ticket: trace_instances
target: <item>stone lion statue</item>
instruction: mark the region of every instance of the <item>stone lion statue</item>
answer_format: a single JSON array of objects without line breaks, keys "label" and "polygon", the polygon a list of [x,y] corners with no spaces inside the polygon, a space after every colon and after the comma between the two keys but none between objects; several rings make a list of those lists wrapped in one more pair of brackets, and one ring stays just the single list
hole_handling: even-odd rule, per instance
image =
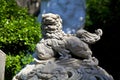
[{"label": "stone lion statue", "polygon": [[87,43],[93,43],[99,40],[101,35],[102,35],[102,30],[100,29],[97,30],[96,33],[91,33],[87,31],[82,29],[83,30],[78,30],[76,34],[67,34],[62,31],[62,20],[58,14],[46,13],[48,14],[43,14],[42,17],[42,27],[41,25],[43,37],[40,41],[41,42],[37,43],[36,48],[36,54],[40,60],[44,60],[49,59],[53,57],[56,57],[64,59],[72,57],[76,57],[82,59],[87,59],[91,58],[92,52],[89,47]]},{"label": "stone lion statue", "polygon": [[88,44],[89,43],[93,43],[99,40],[101,35],[102,35],[102,30],[100,29],[96,30],[96,32],[95,33],[91,33],[85,30],[79,30],[75,33],[77,34],[67,34],[62,31],[62,20],[59,15],[50,13],[46,13],[48,14],[43,14],[42,19],[42,27],[41,25],[43,37],[36,46],[35,51],[34,58],[34,62],[25,66],[19,73],[14,76],[12,80],[99,80],[113,80],[112,76],[108,74],[105,70],[98,66],[98,62],[96,58],[94,57],[92,57],[92,52],[89,47]]}]

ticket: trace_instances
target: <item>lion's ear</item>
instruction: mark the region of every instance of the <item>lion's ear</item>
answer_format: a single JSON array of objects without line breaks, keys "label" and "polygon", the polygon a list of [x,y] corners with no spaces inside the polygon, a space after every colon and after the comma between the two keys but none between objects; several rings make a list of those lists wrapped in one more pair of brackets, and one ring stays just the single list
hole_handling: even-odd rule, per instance
[{"label": "lion's ear", "polygon": [[56,14],[57,17],[60,21],[62,24],[62,19],[61,19],[60,15]]},{"label": "lion's ear", "polygon": [[60,17],[60,21],[62,24],[62,19]]},{"label": "lion's ear", "polygon": [[59,18],[62,18],[57,14],[56,13],[57,18],[61,19]]},{"label": "lion's ear", "polygon": [[42,18],[45,17],[45,14],[42,14]]}]

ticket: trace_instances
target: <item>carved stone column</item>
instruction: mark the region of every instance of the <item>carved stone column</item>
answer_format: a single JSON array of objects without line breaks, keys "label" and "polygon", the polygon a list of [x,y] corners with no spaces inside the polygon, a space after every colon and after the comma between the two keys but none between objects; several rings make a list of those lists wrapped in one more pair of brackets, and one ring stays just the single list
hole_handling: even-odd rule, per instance
[{"label": "carved stone column", "polygon": [[4,76],[5,68],[5,64],[6,54],[2,51],[0,49],[0,80],[4,80]]}]

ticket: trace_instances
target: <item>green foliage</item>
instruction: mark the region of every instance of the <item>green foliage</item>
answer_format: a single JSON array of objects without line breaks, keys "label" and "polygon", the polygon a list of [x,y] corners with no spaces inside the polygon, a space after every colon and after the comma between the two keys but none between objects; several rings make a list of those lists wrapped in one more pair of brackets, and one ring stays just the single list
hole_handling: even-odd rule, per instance
[{"label": "green foliage", "polygon": [[10,55],[12,54],[7,55],[6,62],[6,64],[5,69],[6,67],[5,72],[5,80],[12,80],[12,77],[18,72],[27,64],[28,64],[33,61],[33,59],[31,55],[30,54],[26,54],[26,55],[22,53],[19,55],[15,55],[17,56]]},{"label": "green foliage", "polygon": [[7,53],[9,52],[13,54],[19,53],[21,51],[29,51],[29,52],[34,50],[35,45],[39,40],[41,36],[40,31],[40,25],[41,24],[37,23],[36,18],[35,18],[32,16],[28,15],[27,9],[26,8],[22,8],[18,6],[17,5],[15,1],[16,0],[0,0],[0,5],[1,3],[0,7],[1,11],[0,9],[0,47],[3,51]]},{"label": "green foliage", "polygon": [[87,5],[86,3],[87,8],[86,23],[86,27],[99,26],[99,27],[103,26],[106,22],[106,21],[109,17],[110,16],[110,12],[109,7],[111,0],[99,0],[101,1],[95,0],[87,0]]},{"label": "green foliage", "polygon": [[18,6],[17,5],[15,1],[16,0],[0,0],[0,49],[1,49],[7,54],[5,70],[5,80],[11,80],[14,75],[22,69],[25,65],[30,63],[33,59],[31,55],[27,53],[33,52],[36,44],[39,40],[41,36],[40,28],[40,24],[37,21],[35,17],[29,15],[27,10],[26,8],[22,8]]}]

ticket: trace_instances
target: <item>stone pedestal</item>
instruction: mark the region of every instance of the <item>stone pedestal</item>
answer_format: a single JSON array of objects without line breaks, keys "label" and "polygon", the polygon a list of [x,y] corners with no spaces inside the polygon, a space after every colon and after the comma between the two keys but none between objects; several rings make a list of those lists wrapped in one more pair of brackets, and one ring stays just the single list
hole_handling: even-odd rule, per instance
[{"label": "stone pedestal", "polygon": [[42,63],[36,62],[35,62],[31,64],[29,64],[24,68],[16,75],[14,76],[13,80],[113,80],[112,76],[110,75],[103,69],[97,65],[97,61],[91,60],[85,61],[77,60],[79,59],[69,58],[71,59],[57,60],[59,61],[49,60]]},{"label": "stone pedestal", "polygon": [[4,80],[4,76],[5,68],[5,61],[6,57],[5,53],[0,50],[0,80]]}]

